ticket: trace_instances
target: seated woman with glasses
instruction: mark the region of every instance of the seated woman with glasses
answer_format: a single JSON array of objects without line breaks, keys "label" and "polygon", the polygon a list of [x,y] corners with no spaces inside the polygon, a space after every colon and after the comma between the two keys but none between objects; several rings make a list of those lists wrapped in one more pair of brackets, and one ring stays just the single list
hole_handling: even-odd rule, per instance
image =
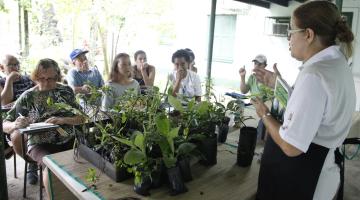
[{"label": "seated woman with glasses", "polygon": [[[55,103],[63,103],[71,106],[75,108],[79,108],[79,106],[76,102],[73,90],[68,86],[58,83],[61,79],[60,70],[57,63],[51,59],[41,59],[37,65],[31,76],[32,80],[38,85],[24,92],[18,99],[12,109],[8,112],[3,124],[4,131],[8,134],[14,135],[14,150],[20,155],[22,155],[21,139],[19,129],[27,127],[30,123],[45,122],[60,125],[62,131],[51,131],[39,134],[28,135],[27,146],[27,154],[35,161],[43,166],[42,158],[46,155],[66,150],[72,148],[74,140],[72,125],[80,124],[83,122],[83,118],[72,113],[71,111],[57,108],[48,104],[50,98]],[[48,187],[46,169],[44,169],[44,186]]]},{"label": "seated woman with glasses", "polygon": [[122,95],[123,95],[126,90],[131,89],[135,90],[138,94],[140,91],[139,83],[131,77],[132,74],[130,58],[128,54],[124,53],[121,53],[116,55],[112,64],[110,75],[110,79],[109,80],[105,85],[110,87],[110,92],[104,95],[102,102],[102,110],[106,111],[112,109],[116,103],[116,99]]}]

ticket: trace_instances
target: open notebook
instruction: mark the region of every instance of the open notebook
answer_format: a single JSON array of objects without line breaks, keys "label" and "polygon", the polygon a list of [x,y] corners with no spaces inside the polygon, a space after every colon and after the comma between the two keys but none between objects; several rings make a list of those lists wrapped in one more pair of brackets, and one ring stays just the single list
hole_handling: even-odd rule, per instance
[{"label": "open notebook", "polygon": [[54,128],[59,126],[57,125],[55,125],[51,123],[40,122],[38,123],[33,123],[28,126],[27,129],[31,129],[29,130],[35,129],[50,128]]}]

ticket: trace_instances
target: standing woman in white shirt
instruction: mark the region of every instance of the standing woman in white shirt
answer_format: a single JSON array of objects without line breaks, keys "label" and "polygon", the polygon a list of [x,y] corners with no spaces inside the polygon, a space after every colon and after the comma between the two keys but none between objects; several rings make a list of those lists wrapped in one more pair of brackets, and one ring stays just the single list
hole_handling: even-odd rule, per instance
[{"label": "standing woman in white shirt", "polygon": [[[304,63],[295,83],[294,90],[288,102],[284,116],[284,121],[282,125],[272,117],[268,109],[259,98],[252,101],[256,109],[257,114],[262,118],[270,136],[266,143],[259,173],[257,199],[262,200],[270,199],[283,200],[307,200],[314,199],[329,200],[333,199],[339,187],[340,179],[339,167],[335,162],[335,155],[339,155],[335,148],[340,146],[346,137],[351,124],[351,116],[355,109],[356,98],[353,77],[350,68],[347,63],[347,59],[352,53],[352,42],[354,38],[353,34],[335,5],[327,1],[311,1],[296,8],[292,15],[288,38],[292,57]],[[264,69],[256,69],[255,72],[258,80],[270,86],[274,85],[276,75]]]}]

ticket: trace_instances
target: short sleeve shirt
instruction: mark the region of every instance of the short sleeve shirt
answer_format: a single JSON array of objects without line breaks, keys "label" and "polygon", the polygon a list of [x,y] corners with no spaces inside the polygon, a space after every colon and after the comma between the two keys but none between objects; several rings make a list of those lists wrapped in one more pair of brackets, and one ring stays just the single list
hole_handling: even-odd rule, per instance
[{"label": "short sleeve shirt", "polygon": [[[31,88],[35,85],[33,81],[31,80],[29,76],[21,76],[20,79],[14,82],[13,83],[13,97],[14,97],[12,101],[14,101],[19,98],[22,93],[27,90]],[[0,86],[4,88],[6,80],[6,78],[1,78],[0,81]]]},{"label": "short sleeve shirt", "polygon": [[[250,89],[250,93],[253,94],[265,94],[263,90],[264,87],[268,87],[266,86],[261,83],[257,82],[256,77],[254,75],[250,75],[246,84],[247,84],[247,85]],[[268,98],[267,97],[266,95],[261,97],[263,100]]]},{"label": "short sleeve shirt", "polygon": [[[30,89],[24,92],[18,99],[15,104],[12,108],[7,114],[5,120],[10,121],[14,121],[19,116],[18,112],[25,116],[29,117],[32,123],[43,122],[47,119],[51,117],[71,117],[75,116],[71,111],[57,108],[52,106],[49,106],[47,102],[50,97],[54,103],[64,103],[78,109],[79,107],[75,100],[75,96],[73,90],[69,87],[58,83],[55,89],[48,91],[38,91],[36,87]],[[40,134],[29,135],[28,140],[28,146],[30,147],[37,144],[47,143],[56,144],[63,144],[67,142],[73,138],[73,133],[72,126],[66,125],[59,125],[69,134],[66,136],[61,135],[56,131]],[[32,148],[28,148],[29,150]]]},{"label": "short sleeve shirt", "polygon": [[102,100],[102,110],[107,110],[113,108],[117,101],[117,97],[118,98],[123,95],[126,90],[131,89],[136,89],[134,90],[138,93],[140,92],[140,88],[139,83],[135,80],[133,80],[131,84],[127,85],[122,85],[118,83],[112,82],[105,83],[107,84],[105,85],[110,87],[110,91],[109,94],[105,94]]},{"label": "short sleeve shirt", "polygon": [[[180,94],[186,97],[193,98],[191,97],[202,96],[202,92],[201,83],[199,75],[192,71],[188,70],[187,71],[187,75],[181,82],[180,88],[178,94]],[[173,85],[175,85],[176,77],[176,71],[175,71],[171,74],[170,75],[170,80],[172,81]]]},{"label": "short sleeve shirt", "polygon": [[84,84],[88,84],[97,87],[101,87],[105,84],[104,83],[103,79],[99,71],[94,67],[86,71],[80,71],[74,68],[70,70],[69,71],[66,77],[67,79],[68,84],[72,87],[80,87],[84,85]]},{"label": "short sleeve shirt", "polygon": [[280,129],[280,136],[286,141],[305,153],[312,142],[331,149],[335,148],[341,145],[350,129],[352,113],[354,112],[356,99],[354,82],[352,76],[351,70],[348,66],[345,58],[335,45],[321,51],[308,60],[304,65],[296,81],[294,90],[288,102],[284,116],[284,122]]}]

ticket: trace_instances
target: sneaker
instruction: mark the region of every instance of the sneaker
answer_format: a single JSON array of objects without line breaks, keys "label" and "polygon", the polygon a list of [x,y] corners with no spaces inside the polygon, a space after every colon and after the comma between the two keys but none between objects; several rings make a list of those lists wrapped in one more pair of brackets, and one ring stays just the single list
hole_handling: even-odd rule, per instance
[{"label": "sneaker", "polygon": [[27,182],[32,185],[35,185],[36,184],[38,180],[38,176],[37,171],[38,167],[36,163],[29,163],[28,170],[31,171],[27,173]]}]

